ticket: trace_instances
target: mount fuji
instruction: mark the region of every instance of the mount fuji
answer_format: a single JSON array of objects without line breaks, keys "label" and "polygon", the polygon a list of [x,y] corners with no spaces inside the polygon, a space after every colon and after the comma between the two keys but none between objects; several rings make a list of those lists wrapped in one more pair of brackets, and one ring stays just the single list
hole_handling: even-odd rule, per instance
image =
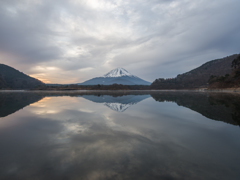
[{"label": "mount fuji", "polygon": [[78,85],[98,85],[96,84],[105,85],[117,84],[128,85],[150,85],[151,83],[140,78],[134,75],[133,75],[126,70],[122,68],[117,68],[112,70],[103,76],[94,78],[86,81],[82,83],[78,83]]},{"label": "mount fuji", "polygon": [[131,95],[117,96],[115,97],[111,95],[103,95],[99,96],[93,95],[83,95],[82,97],[88,100],[96,103],[100,103],[113,110],[119,112],[123,112],[129,108],[130,107],[150,97],[152,97],[148,94],[146,95]]}]

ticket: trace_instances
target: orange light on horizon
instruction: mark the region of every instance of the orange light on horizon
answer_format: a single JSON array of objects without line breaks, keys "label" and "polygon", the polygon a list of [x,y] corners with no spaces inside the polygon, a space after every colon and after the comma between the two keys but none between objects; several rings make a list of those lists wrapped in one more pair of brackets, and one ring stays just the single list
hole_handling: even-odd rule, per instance
[{"label": "orange light on horizon", "polygon": [[36,74],[34,75],[29,75],[29,76],[39,80],[44,83],[50,83],[52,82],[48,79],[41,77],[44,75],[42,74]]}]

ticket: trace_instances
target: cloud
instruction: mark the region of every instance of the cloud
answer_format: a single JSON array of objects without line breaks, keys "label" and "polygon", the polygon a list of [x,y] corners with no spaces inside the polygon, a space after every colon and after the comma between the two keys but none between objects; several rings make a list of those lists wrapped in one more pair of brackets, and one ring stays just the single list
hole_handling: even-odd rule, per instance
[{"label": "cloud", "polygon": [[[173,77],[213,59],[219,58],[239,52],[240,44],[240,36],[238,18],[240,14],[238,8],[240,4],[237,0],[228,1],[224,0],[210,2],[206,0],[196,1],[184,0],[178,1],[174,0],[150,1],[143,0],[131,1],[114,0],[68,1],[16,0],[0,1],[0,62],[14,67],[26,73],[52,83],[77,83],[104,74],[113,68],[123,67],[144,79],[151,81],[160,77]],[[49,67],[55,67],[55,71],[49,71]],[[41,67],[41,71],[36,68]]]}]

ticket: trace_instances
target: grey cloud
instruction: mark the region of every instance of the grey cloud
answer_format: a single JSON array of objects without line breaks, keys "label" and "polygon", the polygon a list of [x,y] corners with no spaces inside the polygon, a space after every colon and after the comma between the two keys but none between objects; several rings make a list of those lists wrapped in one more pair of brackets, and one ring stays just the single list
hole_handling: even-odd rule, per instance
[{"label": "grey cloud", "polygon": [[[238,8],[240,4],[237,0],[227,1],[228,0],[214,1],[187,1],[165,0],[159,1],[155,0],[149,1],[142,0],[134,1],[110,1],[106,0],[98,2],[103,4],[90,4],[94,1],[15,1],[0,1],[0,54],[10,54],[15,56],[5,61],[1,59],[2,63],[8,63],[18,69],[19,67],[27,73],[39,73],[33,68],[39,66],[43,67],[52,66],[57,67],[59,71],[68,73],[67,79],[78,75],[79,79],[73,81],[82,81],[105,73],[113,68],[121,66],[143,78],[150,81],[160,77],[171,77],[211,60],[236,53],[239,53],[240,45],[240,36],[238,18],[240,14]],[[60,83],[64,77],[64,76],[55,77],[54,81]],[[85,68],[93,68],[87,72],[84,73],[78,70]],[[43,71],[48,78],[51,79],[51,72]]]},{"label": "grey cloud", "polygon": [[35,7],[31,7],[34,8],[26,11],[24,10],[15,10],[16,14],[11,15],[7,11],[5,7],[1,5],[1,13],[0,24],[1,22],[0,35],[1,41],[0,45],[1,51],[5,51],[11,54],[15,54],[20,57],[22,57],[22,62],[16,62],[19,63],[37,63],[43,61],[47,61],[60,56],[61,52],[59,48],[51,44],[50,40],[52,36],[56,35],[46,26],[48,19],[49,13],[45,8],[41,13],[41,6],[40,10]]}]

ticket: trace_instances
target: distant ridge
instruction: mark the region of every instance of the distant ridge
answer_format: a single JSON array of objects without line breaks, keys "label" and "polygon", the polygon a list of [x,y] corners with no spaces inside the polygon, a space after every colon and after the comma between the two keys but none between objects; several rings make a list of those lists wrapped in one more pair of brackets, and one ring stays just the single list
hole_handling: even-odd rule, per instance
[{"label": "distant ridge", "polygon": [[2,64],[0,64],[0,89],[30,89],[35,87],[38,86],[45,85],[42,82],[19,71],[9,66]]},{"label": "distant ridge", "polygon": [[103,76],[94,78],[89,80],[82,83],[78,83],[78,85],[99,85],[97,84],[104,85],[120,84],[125,85],[150,85],[151,83],[144,80],[134,75],[133,75],[123,68],[117,68],[112,70]]},{"label": "distant ridge", "polygon": [[211,75],[218,76],[223,76],[227,74],[230,74],[232,70],[231,64],[234,59],[239,55],[237,54],[233,54],[235,55],[228,56],[223,58],[210,61],[188,72],[182,74],[176,75],[178,76],[174,78],[166,79],[160,78],[155,80],[151,85],[150,88],[153,89],[187,89],[200,88],[204,88],[208,87],[208,81]]}]

